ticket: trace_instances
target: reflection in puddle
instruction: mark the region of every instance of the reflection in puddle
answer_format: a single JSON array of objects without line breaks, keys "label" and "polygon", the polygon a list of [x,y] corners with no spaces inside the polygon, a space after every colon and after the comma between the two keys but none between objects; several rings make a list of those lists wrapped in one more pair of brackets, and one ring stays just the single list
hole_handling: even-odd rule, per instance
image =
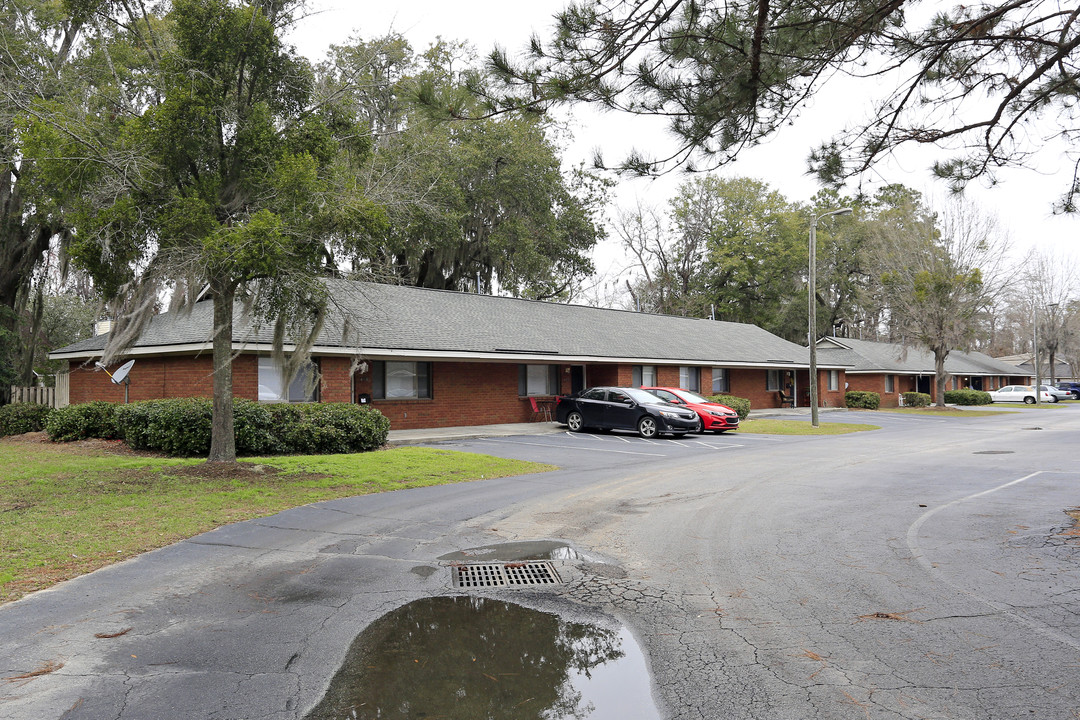
[{"label": "reflection in puddle", "polygon": [[306,720],[351,720],[439,718],[454,720],[614,720],[659,718],[649,692],[649,677],[643,655],[628,631],[565,621],[553,614],[529,609],[509,603],[476,597],[443,597],[414,601],[376,620],[357,637],[320,703],[306,716]]}]

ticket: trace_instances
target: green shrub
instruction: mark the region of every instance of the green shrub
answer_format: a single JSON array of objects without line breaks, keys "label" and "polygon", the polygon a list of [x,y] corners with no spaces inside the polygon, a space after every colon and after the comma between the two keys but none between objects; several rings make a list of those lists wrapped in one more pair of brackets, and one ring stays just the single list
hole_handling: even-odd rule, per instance
[{"label": "green shrub", "polygon": [[[249,400],[237,399],[234,403],[234,429],[237,455],[278,454],[316,454],[345,453],[372,450],[385,444],[390,422],[378,410],[348,403],[263,405]],[[150,449],[181,456],[205,456],[209,453],[211,438],[212,402],[204,397],[145,401],[120,407],[120,422],[129,444],[138,449]]]},{"label": "green shrub", "polygon": [[251,400],[238,399],[234,400],[234,430],[237,455],[254,455],[275,454],[281,451],[281,443],[275,431],[276,419],[268,406]]},{"label": "green shrub", "polygon": [[958,390],[947,390],[944,394],[944,399],[947,404],[951,404],[964,406],[987,405],[992,403],[989,393],[982,391],[970,389],[962,389]]},{"label": "green shrub", "polygon": [[270,411],[275,419],[275,430],[280,443],[280,451],[285,453],[312,454],[346,453],[373,450],[385,444],[389,429],[389,420],[374,408],[347,403],[315,403],[311,404],[271,406]]},{"label": "green shrub", "polygon": [[881,397],[879,393],[866,391],[849,391],[845,393],[845,403],[847,408],[875,410],[879,408]]},{"label": "green shrub", "polygon": [[111,439],[123,437],[121,429],[117,422],[116,409],[121,406],[106,401],[96,401],[88,403],[54,409],[46,418],[44,428],[51,440],[59,442],[65,442],[92,438]]},{"label": "green shrub", "polygon": [[117,419],[125,438],[129,445],[136,449],[157,450],[176,456],[207,456],[210,448],[212,401],[207,398],[176,398],[151,400],[118,406]]},{"label": "green shrub", "polygon": [[932,400],[931,396],[927,394],[918,392],[906,392],[902,394],[904,406],[915,407],[927,407],[931,404]]},{"label": "green shrub", "polygon": [[746,419],[751,409],[751,403],[749,399],[723,394],[708,396],[708,400],[727,406],[739,414],[740,421]]},{"label": "green shrub", "polygon": [[0,406],[0,436],[16,435],[31,432],[43,431],[46,418],[53,409],[46,405],[31,403],[18,403]]}]

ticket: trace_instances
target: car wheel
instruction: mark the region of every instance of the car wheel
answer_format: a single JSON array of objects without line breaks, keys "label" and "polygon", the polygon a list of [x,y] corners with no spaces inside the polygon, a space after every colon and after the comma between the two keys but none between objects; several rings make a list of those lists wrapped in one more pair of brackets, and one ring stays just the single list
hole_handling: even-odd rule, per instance
[{"label": "car wheel", "polygon": [[1025,396],[1024,399],[1024,403],[1027,404],[1035,404],[1036,400],[1033,396]]},{"label": "car wheel", "polygon": [[689,433],[694,434],[704,434],[704,429],[703,420],[699,417],[695,426],[689,430]]},{"label": "car wheel", "polygon": [[637,429],[641,437],[648,439],[656,437],[659,429],[655,418],[649,415],[645,415],[638,420]]},{"label": "car wheel", "polygon": [[1052,403],[1056,403],[1059,401],[1058,400],[1057,396],[1051,396],[1050,401]]},{"label": "car wheel", "polygon": [[572,411],[567,417],[566,423],[568,428],[571,432],[580,432],[584,429],[583,417],[580,412]]}]

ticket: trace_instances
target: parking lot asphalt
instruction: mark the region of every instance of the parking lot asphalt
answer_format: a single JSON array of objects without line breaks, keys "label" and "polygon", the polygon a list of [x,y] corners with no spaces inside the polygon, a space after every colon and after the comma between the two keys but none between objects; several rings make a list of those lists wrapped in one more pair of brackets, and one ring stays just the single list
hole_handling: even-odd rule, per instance
[{"label": "parking lot asphalt", "polygon": [[[562,470],[348,498],[298,507],[267,518],[228,525],[0,607],[0,720],[254,720],[301,720],[325,692],[356,636],[388,612],[420,598],[464,594],[451,586],[447,555],[514,541],[559,541],[581,559],[557,561],[564,583],[543,589],[483,590],[466,594],[518,602],[555,613],[600,612],[628,626],[649,657],[652,690],[671,718],[745,720],[956,717],[995,720],[1068,717],[1080,704],[1073,675],[1080,642],[1076,608],[1077,564],[1070,515],[1080,482],[1071,450],[1080,416],[1066,407],[970,419],[868,412],[830,412],[822,421],[879,424],[881,432],[833,436],[707,435],[647,440],[629,433],[572,433],[554,423],[394,432],[394,444],[428,444],[558,464]],[[807,420],[806,413],[786,411],[774,415]]]},{"label": "parking lot asphalt", "polygon": [[[566,432],[566,427],[555,422],[539,421],[541,422],[514,423],[405,430],[391,430],[388,437],[387,446],[411,445],[434,442],[492,437],[543,435]],[[749,416],[752,419],[767,417],[810,417],[810,408],[752,410]],[[846,410],[837,408],[823,408],[821,412],[846,412]]]}]

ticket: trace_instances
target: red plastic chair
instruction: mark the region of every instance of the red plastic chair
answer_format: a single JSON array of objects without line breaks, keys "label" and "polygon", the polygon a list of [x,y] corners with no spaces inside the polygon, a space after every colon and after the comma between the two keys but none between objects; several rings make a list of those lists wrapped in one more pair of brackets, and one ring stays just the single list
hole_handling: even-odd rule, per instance
[{"label": "red plastic chair", "polygon": [[539,420],[541,417],[551,422],[551,411],[549,403],[542,401],[538,401],[536,397],[529,397],[530,402],[534,415],[534,420]]}]

